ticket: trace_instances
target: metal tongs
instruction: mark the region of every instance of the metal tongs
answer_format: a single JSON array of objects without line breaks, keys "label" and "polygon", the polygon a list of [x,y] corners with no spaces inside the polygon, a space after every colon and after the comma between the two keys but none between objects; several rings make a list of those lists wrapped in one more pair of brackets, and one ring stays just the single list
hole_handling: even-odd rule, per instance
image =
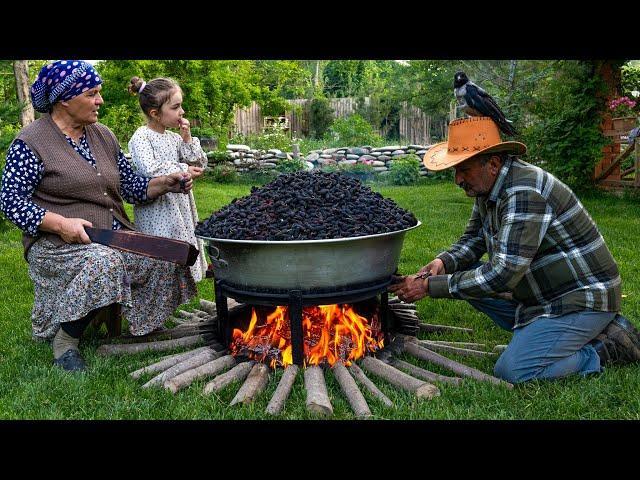
[{"label": "metal tongs", "polygon": [[429,271],[427,272],[426,272],[419,274],[416,275],[416,278],[423,279],[424,279],[431,276],[431,272]]}]

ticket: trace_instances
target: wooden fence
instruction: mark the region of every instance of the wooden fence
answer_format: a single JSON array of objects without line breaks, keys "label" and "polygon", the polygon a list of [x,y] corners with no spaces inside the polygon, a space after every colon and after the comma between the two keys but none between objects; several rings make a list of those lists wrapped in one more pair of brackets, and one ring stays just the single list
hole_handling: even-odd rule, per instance
[{"label": "wooden fence", "polygon": [[[401,140],[409,144],[417,144],[428,145],[432,143],[432,128],[436,129],[438,137],[443,138],[446,133],[446,121],[439,122],[438,125],[432,125],[432,118],[420,109],[404,103],[401,108],[399,123]],[[234,131],[243,135],[262,134],[264,127],[264,118],[261,113],[260,106],[254,102],[249,108],[236,109]],[[296,99],[287,101],[299,108],[293,108],[286,113],[290,135],[301,138],[307,135],[309,131],[309,124],[308,99]],[[344,118],[354,113],[357,108],[357,100],[353,98],[331,98],[329,102],[336,118]],[[365,106],[369,100],[365,97]],[[379,129],[378,134],[384,134]]]}]

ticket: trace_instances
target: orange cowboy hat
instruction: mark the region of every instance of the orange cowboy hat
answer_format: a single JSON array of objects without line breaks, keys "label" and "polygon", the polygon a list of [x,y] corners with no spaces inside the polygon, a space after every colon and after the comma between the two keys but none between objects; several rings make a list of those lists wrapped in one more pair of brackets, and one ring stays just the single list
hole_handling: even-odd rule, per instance
[{"label": "orange cowboy hat", "polygon": [[509,152],[520,156],[526,152],[526,147],[523,143],[512,141],[502,142],[499,133],[498,127],[490,117],[471,117],[467,118],[454,120],[449,123],[448,141],[436,144],[425,153],[423,163],[427,169],[435,171],[443,170],[456,165],[479,154],[503,152]]}]

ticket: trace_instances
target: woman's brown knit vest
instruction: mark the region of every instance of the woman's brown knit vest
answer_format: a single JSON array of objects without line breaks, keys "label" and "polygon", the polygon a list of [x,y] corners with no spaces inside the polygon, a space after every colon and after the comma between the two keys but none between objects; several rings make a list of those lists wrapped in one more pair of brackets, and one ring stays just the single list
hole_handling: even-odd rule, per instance
[{"label": "woman's brown knit vest", "polygon": [[[120,189],[118,164],[119,146],[114,134],[104,125],[97,123],[85,126],[86,139],[96,163],[96,169],[74,150],[49,114],[45,114],[22,130],[17,137],[26,143],[44,165],[44,175],[32,198],[33,202],[47,210],[69,218],[82,218],[91,222],[95,228],[112,229],[113,216],[128,228],[135,229],[124,209]],[[58,246],[65,244],[61,237],[53,233],[39,232],[37,236],[23,234],[23,242],[25,259],[31,245],[43,236]]]}]

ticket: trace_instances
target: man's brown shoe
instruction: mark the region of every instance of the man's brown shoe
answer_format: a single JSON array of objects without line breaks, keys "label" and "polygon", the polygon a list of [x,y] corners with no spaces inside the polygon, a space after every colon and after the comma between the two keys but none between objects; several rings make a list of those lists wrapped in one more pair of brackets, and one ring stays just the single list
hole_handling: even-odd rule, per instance
[{"label": "man's brown shoe", "polygon": [[604,330],[591,342],[601,359],[601,364],[626,364],[640,362],[640,332],[624,316],[617,315]]}]

